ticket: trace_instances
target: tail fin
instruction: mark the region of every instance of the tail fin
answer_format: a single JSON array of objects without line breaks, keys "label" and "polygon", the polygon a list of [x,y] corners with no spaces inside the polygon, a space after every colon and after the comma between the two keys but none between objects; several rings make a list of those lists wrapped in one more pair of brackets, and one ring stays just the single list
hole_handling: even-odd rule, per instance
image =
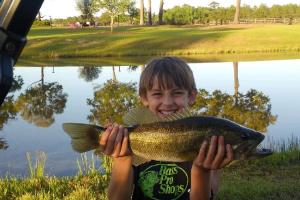
[{"label": "tail fin", "polygon": [[72,148],[76,151],[80,153],[86,152],[96,148],[99,147],[99,141],[98,143],[100,133],[106,129],[100,126],[87,124],[75,123],[64,123],[63,126],[64,131],[71,137],[71,140]]}]

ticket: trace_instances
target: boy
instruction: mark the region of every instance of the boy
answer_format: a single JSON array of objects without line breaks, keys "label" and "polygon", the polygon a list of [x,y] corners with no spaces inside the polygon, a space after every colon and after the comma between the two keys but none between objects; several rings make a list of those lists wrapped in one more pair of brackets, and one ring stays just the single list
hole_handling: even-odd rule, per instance
[{"label": "boy", "polygon": [[[224,138],[215,136],[211,138],[210,144],[206,141],[200,146],[198,155],[193,162],[185,162],[179,163],[152,161],[142,164],[136,167],[132,167],[133,158],[129,143],[128,131],[122,125],[115,124],[111,125],[107,125],[107,129],[99,140],[99,142],[104,154],[114,157],[112,173],[108,194],[109,198],[114,200],[129,199],[139,199],[197,199],[202,200],[213,199],[213,195],[217,192],[219,177],[218,169],[222,168],[230,163],[233,159],[233,152],[230,145],[224,145]],[[197,95],[197,91],[192,71],[186,63],[180,59],[173,57],[165,57],[152,60],[141,74],[139,88],[139,92],[140,98],[144,106],[162,119],[173,113],[177,113],[194,104]]]}]

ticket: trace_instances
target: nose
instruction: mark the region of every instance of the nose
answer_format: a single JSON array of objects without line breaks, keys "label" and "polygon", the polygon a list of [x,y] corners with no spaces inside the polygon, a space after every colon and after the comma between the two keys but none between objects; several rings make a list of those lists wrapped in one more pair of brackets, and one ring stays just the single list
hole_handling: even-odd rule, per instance
[{"label": "nose", "polygon": [[164,95],[163,100],[163,104],[166,105],[172,105],[174,101],[173,102],[173,98],[169,95]]}]

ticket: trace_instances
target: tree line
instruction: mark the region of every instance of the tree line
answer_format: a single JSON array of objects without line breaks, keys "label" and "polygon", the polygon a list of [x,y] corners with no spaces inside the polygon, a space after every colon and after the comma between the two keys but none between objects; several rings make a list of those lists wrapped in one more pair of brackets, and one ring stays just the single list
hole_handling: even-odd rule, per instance
[{"label": "tree line", "polygon": [[[64,24],[79,22],[83,23],[88,21],[93,24],[104,25],[111,25],[111,31],[113,31],[113,25],[122,23],[123,24],[145,25],[162,24],[179,25],[202,24],[215,24],[238,23],[243,20],[256,19],[278,18],[281,19],[286,18],[292,20],[300,17],[300,5],[295,4],[275,5],[269,7],[264,4],[258,6],[240,5],[242,1],[238,0],[235,6],[225,7],[221,7],[218,2],[214,1],[210,3],[207,7],[195,7],[187,4],[180,6],[176,6],[169,9],[163,9],[164,1],[160,0],[159,9],[153,12],[151,6],[151,0],[148,0],[148,7],[146,8],[144,4],[144,0],[139,0],[140,7],[137,9],[135,0],[76,0],[76,5],[77,9],[81,14],[80,16],[72,17],[65,19],[56,19],[52,20],[53,23]],[[95,17],[98,12],[101,12],[101,16]]]}]

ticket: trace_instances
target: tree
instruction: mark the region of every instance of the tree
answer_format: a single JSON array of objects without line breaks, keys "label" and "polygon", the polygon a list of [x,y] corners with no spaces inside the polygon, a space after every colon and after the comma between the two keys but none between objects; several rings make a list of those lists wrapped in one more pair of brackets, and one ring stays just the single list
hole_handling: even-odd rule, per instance
[{"label": "tree", "polygon": [[[253,89],[250,90],[245,94],[238,93],[238,96],[223,93],[219,90],[214,90],[211,94],[203,89],[199,89],[195,104],[192,109],[202,115],[211,116],[216,116],[229,119],[247,127],[260,131],[265,132],[270,124],[274,124],[277,120],[277,116],[272,115],[271,108],[270,99],[261,92]],[[235,98],[238,98],[238,104],[236,103]]]},{"label": "tree", "polygon": [[162,0],[160,0],[159,13],[158,19],[159,18],[158,24],[161,25],[162,24],[163,14],[163,7],[164,1]]},{"label": "tree", "polygon": [[113,30],[114,18],[119,16],[127,11],[129,6],[130,6],[132,0],[98,0],[100,8],[101,8],[107,11],[109,14],[111,18],[111,22],[110,24],[111,28],[111,32],[113,32]]},{"label": "tree", "polygon": [[152,24],[152,17],[151,4],[151,0],[148,0],[148,23],[147,24],[151,26]]},{"label": "tree", "polygon": [[139,10],[136,8],[135,1],[131,1],[128,7],[128,10],[127,11],[129,15],[130,24],[136,24],[137,19],[139,15]]},{"label": "tree", "polygon": [[6,124],[8,121],[9,120],[15,119],[17,115],[18,111],[18,110],[15,105],[14,96],[12,95],[8,95],[5,99],[3,103],[0,108],[0,131],[3,127],[5,123]]},{"label": "tree", "polygon": [[176,6],[171,9],[169,9],[165,12],[164,17],[165,22],[169,23],[170,24],[182,25],[187,24],[192,24],[194,19],[194,10],[192,6],[185,4],[182,6]]},{"label": "tree", "polygon": [[235,98],[235,103],[237,103],[238,99],[238,91],[239,87],[238,72],[238,62],[233,62],[234,78],[234,92],[235,90],[234,94]]},{"label": "tree", "polygon": [[269,8],[264,4],[260,4],[260,6],[258,7],[255,6],[254,9],[255,10],[254,13],[256,18],[265,18],[269,16]]},{"label": "tree", "polygon": [[67,94],[63,93],[63,87],[56,82],[48,83],[44,83],[44,74],[43,67],[41,67],[41,80],[37,82],[37,84],[25,90],[25,92],[21,93],[17,101],[16,105],[23,119],[40,127],[47,127],[51,125],[54,121],[54,116],[53,118],[54,113],[62,113],[65,107],[67,99]]},{"label": "tree", "polygon": [[89,82],[94,80],[98,78],[100,73],[102,72],[102,67],[96,67],[92,66],[90,67],[83,67],[79,68],[79,77],[84,79],[85,81]]},{"label": "tree", "polygon": [[212,1],[208,6],[213,9],[214,9],[218,8],[220,4],[218,2]]},{"label": "tree", "polygon": [[8,144],[7,143],[4,139],[0,137],[0,150],[3,149],[7,149],[8,148]]},{"label": "tree", "polygon": [[98,88],[94,93],[94,99],[87,99],[87,104],[91,106],[91,114],[87,117],[91,123],[103,124],[107,123],[108,118],[114,122],[121,123],[123,115],[130,109],[136,107],[139,103],[136,87],[136,83],[122,83],[111,80],[109,80]]},{"label": "tree", "polygon": [[40,11],[39,11],[36,18],[38,21],[42,21],[42,18],[44,18],[44,15],[43,17]]},{"label": "tree", "polygon": [[0,108],[0,130],[3,128],[4,124],[5,124],[10,120],[16,119],[17,113],[18,115],[18,110],[16,106],[16,102],[14,96],[14,92],[19,90],[21,89],[23,84],[24,84],[23,78],[20,76],[14,76],[14,77],[11,88],[10,89],[7,97],[5,98],[3,103]]},{"label": "tree", "polygon": [[235,24],[239,24],[240,10],[240,8],[241,0],[236,0],[236,10],[233,23]]},{"label": "tree", "polygon": [[102,13],[100,17],[99,16],[98,21],[100,24],[105,26],[110,25],[111,18],[109,13],[107,12],[103,12],[105,13]]},{"label": "tree", "polygon": [[140,0],[140,25],[144,25],[144,0]]},{"label": "tree", "polygon": [[81,13],[81,17],[83,22],[87,22],[88,21],[92,23],[96,22],[95,21],[94,18],[94,14],[99,11],[99,6],[97,0],[77,0],[76,3],[77,8]]}]

